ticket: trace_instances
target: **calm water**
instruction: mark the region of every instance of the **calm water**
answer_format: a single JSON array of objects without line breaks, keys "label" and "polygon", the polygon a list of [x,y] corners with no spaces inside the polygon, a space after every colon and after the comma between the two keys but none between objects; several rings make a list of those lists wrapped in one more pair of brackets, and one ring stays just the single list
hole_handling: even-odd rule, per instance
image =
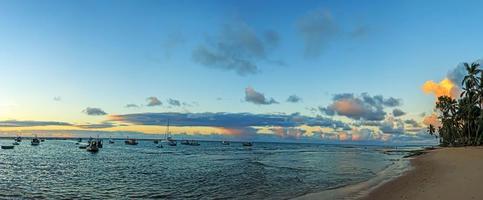
[{"label": "calm water", "polygon": [[[201,146],[184,146],[156,148],[154,142],[142,141],[136,146],[124,145],[124,141],[118,141],[114,144],[109,144],[105,141],[104,148],[98,153],[93,154],[78,148],[74,141],[49,140],[38,146],[31,146],[29,141],[25,140],[13,150],[0,150],[0,198],[68,198],[81,198],[85,199],[96,198],[124,199],[131,198],[203,199],[287,199],[309,193],[340,187],[370,179],[403,155],[386,155],[378,151],[379,147],[368,147],[360,146],[353,148],[314,144],[295,144],[255,143],[253,147],[243,147],[237,142],[225,147],[217,142],[201,142]],[[13,141],[1,140],[0,144],[9,144]]]}]

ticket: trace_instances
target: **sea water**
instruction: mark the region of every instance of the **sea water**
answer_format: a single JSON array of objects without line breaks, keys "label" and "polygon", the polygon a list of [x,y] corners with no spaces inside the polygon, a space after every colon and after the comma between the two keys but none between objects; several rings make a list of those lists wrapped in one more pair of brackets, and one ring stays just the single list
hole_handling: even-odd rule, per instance
[{"label": "sea water", "polygon": [[[37,146],[31,146],[29,141],[25,140],[13,150],[0,150],[0,198],[5,199],[15,198],[42,199],[128,199],[136,198],[185,199],[290,199],[307,194],[351,186],[371,179],[401,160],[403,154],[385,154],[382,150],[387,147],[375,146],[359,146],[312,144],[256,143],[251,147],[245,147],[238,143],[224,145],[219,142],[200,142],[201,146],[188,146],[179,144],[173,147],[166,145],[159,149],[152,141],[140,141],[138,146],[126,145],[120,139],[113,145],[104,140],[104,147],[97,153],[91,153],[79,148],[73,140],[48,140]],[[12,140],[0,140],[0,144],[11,144]]]}]

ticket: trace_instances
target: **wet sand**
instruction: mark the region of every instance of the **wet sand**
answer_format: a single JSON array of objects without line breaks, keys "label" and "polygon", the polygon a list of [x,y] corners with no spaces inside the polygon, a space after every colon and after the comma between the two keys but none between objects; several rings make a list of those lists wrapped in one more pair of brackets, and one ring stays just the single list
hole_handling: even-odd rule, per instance
[{"label": "wet sand", "polygon": [[362,198],[364,200],[400,200],[404,199],[417,200],[422,199],[426,200],[465,199],[483,199],[483,148],[479,147],[462,147],[458,148],[445,148],[433,150],[425,154],[418,156],[411,160],[413,169],[408,171],[401,176],[393,180],[387,182],[369,192],[368,195]]}]

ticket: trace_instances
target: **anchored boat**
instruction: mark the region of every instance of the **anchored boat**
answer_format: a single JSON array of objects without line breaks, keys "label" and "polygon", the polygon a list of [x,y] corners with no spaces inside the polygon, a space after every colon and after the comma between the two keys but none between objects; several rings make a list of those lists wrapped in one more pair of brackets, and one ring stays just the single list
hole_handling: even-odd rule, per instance
[{"label": "anchored boat", "polygon": [[15,147],[12,145],[3,145],[2,144],[1,149],[12,149]]},{"label": "anchored boat", "polygon": [[245,146],[253,146],[253,143],[251,142],[243,142],[242,145]]},{"label": "anchored boat", "polygon": [[136,139],[129,138],[128,137],[126,141],[125,139],[125,144],[128,145],[137,145],[138,143]]},{"label": "anchored boat", "polygon": [[31,143],[31,145],[36,146],[40,144],[40,141],[37,137],[36,135],[32,140]]},{"label": "anchored boat", "polygon": [[99,150],[99,142],[101,141],[97,140],[93,140],[91,141],[90,141],[88,146],[86,148],[87,151],[92,152],[98,152]]}]

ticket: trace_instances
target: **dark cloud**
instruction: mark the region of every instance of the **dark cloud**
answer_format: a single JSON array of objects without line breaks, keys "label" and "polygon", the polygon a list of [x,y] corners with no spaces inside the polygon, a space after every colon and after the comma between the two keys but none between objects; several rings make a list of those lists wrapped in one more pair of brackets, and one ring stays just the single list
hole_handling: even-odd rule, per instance
[{"label": "dark cloud", "polygon": [[125,107],[128,108],[139,108],[139,105],[135,104],[126,104]]},{"label": "dark cloud", "polygon": [[71,126],[72,124],[64,122],[46,121],[23,121],[11,120],[7,120],[5,121],[0,121],[0,127],[23,127],[42,126]]},{"label": "dark cloud", "polygon": [[311,117],[305,116],[295,113],[290,115],[282,114],[263,114],[241,113],[140,113],[138,114],[114,115],[110,117],[111,121],[123,122],[141,125],[165,125],[169,119],[171,125],[176,126],[202,126],[225,127],[239,127],[262,126],[296,127],[300,125],[317,126],[345,129],[351,128],[348,125],[342,122],[322,117]]},{"label": "dark cloud", "polygon": [[460,86],[464,77],[467,73],[465,66],[464,67],[463,63],[460,63],[452,70],[447,73],[447,78],[448,78],[454,83],[458,86]]},{"label": "dark cloud", "polygon": [[301,101],[302,99],[296,95],[292,95],[288,97],[286,101],[292,103],[297,103]]},{"label": "dark cloud", "polygon": [[404,123],[408,124],[415,128],[417,128],[421,127],[420,122],[419,124],[416,120],[412,119],[408,119],[404,121]]},{"label": "dark cloud", "polygon": [[88,107],[81,112],[83,112],[87,114],[88,115],[95,116],[106,115],[107,113],[102,110],[103,109],[97,108]]},{"label": "dark cloud", "polygon": [[337,115],[345,116],[352,119],[358,120],[362,120],[379,121],[385,119],[386,113],[384,110],[385,107],[392,107],[401,105],[401,100],[390,97],[391,98],[385,98],[381,95],[371,96],[366,93],[362,93],[361,95],[357,96],[351,93],[335,94],[332,103],[326,107],[319,107],[319,109],[322,113],[330,116]]},{"label": "dark cloud", "polygon": [[[182,103],[178,100],[169,98],[167,101],[169,105],[173,106],[177,106],[177,107],[181,106]],[[185,104],[184,102],[183,105]]]},{"label": "dark cloud", "polygon": [[297,23],[297,27],[301,35],[304,42],[305,48],[305,56],[309,58],[317,58],[337,35],[339,31],[338,27],[334,21],[332,16],[330,12],[326,10],[317,10],[311,12],[304,16],[300,18]]},{"label": "dark cloud", "polygon": [[208,38],[206,43],[195,49],[192,54],[194,61],[202,65],[207,67],[231,71],[235,71],[238,75],[246,75],[255,74],[260,71],[257,63],[264,60],[268,60],[267,54],[276,46],[278,45],[279,37],[277,33],[273,31],[266,32],[265,37],[259,37],[253,29],[249,25],[242,21],[236,21],[229,24],[225,24],[217,36]]},{"label": "dark cloud", "polygon": [[268,99],[269,98],[266,98],[264,94],[256,91],[251,87],[247,87],[245,90],[245,101],[253,103],[259,105],[265,105],[274,104],[278,104],[278,102],[272,98]]},{"label": "dark cloud", "polygon": [[394,117],[399,117],[405,115],[406,113],[400,109],[397,108],[392,111],[394,112],[392,112]]},{"label": "dark cloud", "polygon": [[157,97],[151,96],[153,97],[149,97],[145,100],[148,101],[147,106],[151,107],[156,106],[161,106],[162,104],[162,103]]},{"label": "dark cloud", "polygon": [[52,99],[55,101],[60,101],[63,99],[59,96],[57,96]]},{"label": "dark cloud", "polygon": [[[382,103],[386,106],[390,107],[394,107],[402,105],[402,103],[401,99],[398,99],[391,97],[388,98],[383,100]],[[379,97],[382,99],[382,96]]]}]

